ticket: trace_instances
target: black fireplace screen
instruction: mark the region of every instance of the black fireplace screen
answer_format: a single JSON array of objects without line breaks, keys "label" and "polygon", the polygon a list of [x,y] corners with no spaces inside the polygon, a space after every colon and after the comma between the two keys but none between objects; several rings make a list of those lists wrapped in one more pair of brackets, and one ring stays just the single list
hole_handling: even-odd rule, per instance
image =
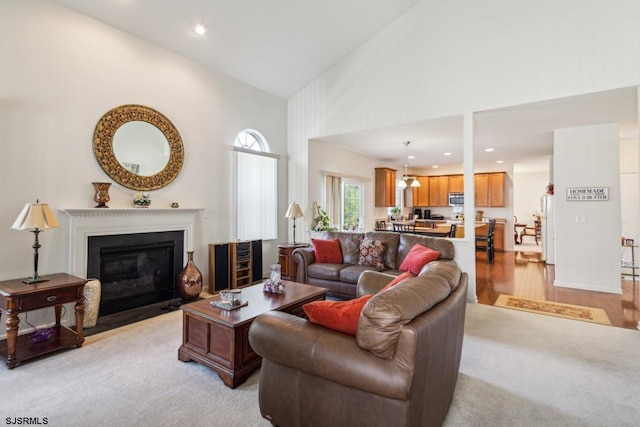
[{"label": "black fireplace screen", "polygon": [[125,235],[93,236],[89,237],[88,263],[88,277],[100,279],[102,287],[99,315],[106,315],[176,298],[175,284],[177,276],[181,270],[184,239],[184,231],[174,232],[142,233]]}]

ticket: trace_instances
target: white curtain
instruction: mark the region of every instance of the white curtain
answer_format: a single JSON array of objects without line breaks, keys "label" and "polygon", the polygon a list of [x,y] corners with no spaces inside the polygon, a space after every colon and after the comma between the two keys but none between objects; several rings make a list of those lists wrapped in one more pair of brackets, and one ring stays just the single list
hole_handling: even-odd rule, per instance
[{"label": "white curtain", "polygon": [[256,154],[237,152],[237,237],[241,240],[271,240],[277,238],[277,158]]},{"label": "white curtain", "polygon": [[327,213],[332,224],[339,225],[341,217],[341,178],[337,176],[327,175],[325,177],[325,200],[326,206],[323,207]]}]

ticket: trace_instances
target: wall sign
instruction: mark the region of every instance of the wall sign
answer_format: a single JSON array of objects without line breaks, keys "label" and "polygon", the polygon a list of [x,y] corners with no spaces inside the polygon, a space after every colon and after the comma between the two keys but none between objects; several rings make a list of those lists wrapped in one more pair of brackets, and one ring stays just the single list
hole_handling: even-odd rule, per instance
[{"label": "wall sign", "polygon": [[577,187],[575,188],[567,188],[566,193],[566,201],[606,201],[609,199],[608,194],[608,187]]}]

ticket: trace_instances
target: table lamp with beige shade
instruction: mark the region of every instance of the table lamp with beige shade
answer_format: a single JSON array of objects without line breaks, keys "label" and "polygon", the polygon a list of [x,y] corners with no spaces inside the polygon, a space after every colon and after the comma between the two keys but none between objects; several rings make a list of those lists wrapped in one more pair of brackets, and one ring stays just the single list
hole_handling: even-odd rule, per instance
[{"label": "table lamp with beige shade", "polygon": [[38,251],[41,246],[38,240],[39,233],[43,230],[60,227],[59,223],[48,204],[40,203],[38,199],[35,203],[27,203],[14,223],[11,228],[15,230],[28,230],[34,232],[35,238],[33,247],[34,251],[34,272],[32,276],[23,280],[23,282],[28,284],[42,282],[50,279],[38,275]]},{"label": "table lamp with beige shade", "polygon": [[295,222],[297,218],[301,218],[304,216],[302,210],[299,205],[295,202],[293,202],[289,206],[285,216],[287,218],[292,218],[293,220],[293,244],[296,244],[295,237],[295,229],[296,227]]}]

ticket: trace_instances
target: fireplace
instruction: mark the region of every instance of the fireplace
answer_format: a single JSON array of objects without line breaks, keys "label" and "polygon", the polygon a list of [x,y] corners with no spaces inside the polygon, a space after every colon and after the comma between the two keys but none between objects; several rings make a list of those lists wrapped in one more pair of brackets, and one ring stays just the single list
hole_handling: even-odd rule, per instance
[{"label": "fireplace", "polygon": [[[173,255],[173,277],[177,276],[183,266],[179,264],[186,260],[186,250],[193,250],[197,215],[204,210],[197,208],[150,208],[144,209],[112,207],[108,209],[80,208],[68,208],[61,210],[66,214],[58,218],[69,233],[69,261],[68,272],[79,277],[89,278],[98,274],[90,274],[88,268],[88,243],[93,237],[158,233],[175,231],[183,236],[183,251],[175,249]],[[64,324],[73,324],[75,317],[72,309],[66,311],[62,320]]]},{"label": "fireplace", "polygon": [[176,298],[175,281],[183,266],[184,231],[167,231],[161,232],[89,236],[87,246],[87,277],[101,280],[102,292],[99,312],[101,316],[115,313]]}]

